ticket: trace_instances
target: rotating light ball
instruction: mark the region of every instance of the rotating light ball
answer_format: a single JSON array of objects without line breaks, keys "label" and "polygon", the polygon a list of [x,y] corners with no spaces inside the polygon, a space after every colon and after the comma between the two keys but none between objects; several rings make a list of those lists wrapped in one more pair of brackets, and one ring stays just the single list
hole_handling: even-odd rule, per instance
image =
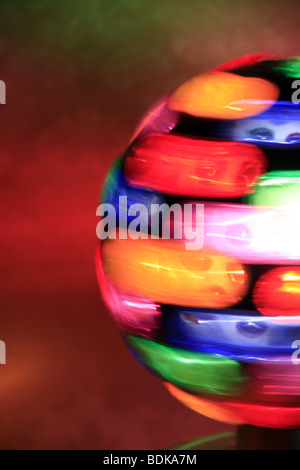
[{"label": "rotating light ball", "polygon": [[[278,428],[295,428],[300,426],[300,367],[297,363],[297,348],[300,344],[300,161],[300,110],[297,97],[297,80],[300,76],[300,59],[278,60],[267,54],[257,54],[238,59],[191,79],[154,105],[140,122],[126,150],[113,166],[104,184],[101,203],[110,204],[116,209],[117,228],[113,236],[99,242],[96,257],[98,280],[105,301],[128,346],[138,360],[162,382],[172,395],[190,408],[211,418],[229,423]],[[160,217],[158,234],[150,236],[152,208],[162,204],[176,204],[180,209],[187,201],[192,205],[201,203],[204,209],[203,218],[194,220],[193,225],[202,224],[203,242],[201,249],[187,251],[185,241],[174,235],[185,220]],[[138,223],[130,210],[131,206],[140,207]],[[129,212],[126,221],[120,217],[121,209]],[[169,229],[170,239],[161,236],[164,229]],[[124,236],[124,230],[131,230],[131,237]],[[142,206],[150,211],[143,212]]]}]

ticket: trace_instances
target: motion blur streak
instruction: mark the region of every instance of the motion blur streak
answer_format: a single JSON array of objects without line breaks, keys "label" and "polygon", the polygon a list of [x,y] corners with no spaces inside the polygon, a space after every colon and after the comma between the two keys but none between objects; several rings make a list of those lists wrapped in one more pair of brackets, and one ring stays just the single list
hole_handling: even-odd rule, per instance
[{"label": "motion blur streak", "polygon": [[187,406],[194,410],[199,412],[213,419],[229,422],[233,424],[239,424],[244,423],[257,426],[275,428],[291,428],[296,427],[300,417],[300,406],[281,406],[269,404],[262,405],[244,402],[221,402],[213,401],[194,396],[187,393],[170,384],[165,384],[170,393]]},{"label": "motion blur streak", "polygon": [[[215,250],[233,257],[243,263],[290,264],[299,264],[300,254],[299,236],[300,232],[300,220],[297,216],[297,209],[293,206],[259,206],[243,204],[233,204],[204,202],[204,242],[203,249],[208,250]],[[173,232],[171,228],[169,233],[175,232],[180,221],[170,221],[166,219],[164,223],[166,231],[173,223]],[[185,226],[187,234],[196,229],[192,224]],[[188,202],[192,204],[193,200]]]},{"label": "motion blur streak", "polygon": [[158,240],[142,239],[133,240],[107,239],[103,244],[103,261],[104,271],[116,287],[124,292],[155,300],[161,303],[222,308],[235,304],[244,297],[247,292],[248,284],[248,275],[243,266],[232,258],[217,254],[212,255],[208,252],[202,251],[187,251],[182,243],[172,240],[156,239]]},{"label": "motion blur streak", "polygon": [[187,390],[198,392],[202,392],[228,396],[233,395],[239,395],[243,392],[245,379],[242,372],[242,367],[236,362],[224,356],[211,354],[191,352],[173,348],[135,336],[129,336],[128,341],[129,345],[136,354],[142,363],[144,362],[148,367],[166,380]]},{"label": "motion blur streak", "polygon": [[153,134],[143,139],[133,146],[126,159],[125,166],[125,175],[132,184],[149,188],[168,193],[189,196],[222,197],[239,197],[251,191],[250,187],[265,170],[266,162],[263,153],[254,146],[232,142],[218,142],[173,135]]},{"label": "motion blur streak", "polygon": [[199,117],[206,117],[218,119],[241,119],[261,113],[272,106],[279,96],[279,90],[277,86],[266,80],[258,78],[241,77],[227,72],[217,72],[208,73],[195,77],[183,84],[170,96],[168,104],[171,109],[184,112]]}]

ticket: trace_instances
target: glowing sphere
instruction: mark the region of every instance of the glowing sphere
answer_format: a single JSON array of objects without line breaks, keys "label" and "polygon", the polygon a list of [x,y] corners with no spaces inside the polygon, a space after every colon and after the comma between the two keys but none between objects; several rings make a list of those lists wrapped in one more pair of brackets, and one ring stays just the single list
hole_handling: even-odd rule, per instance
[{"label": "glowing sphere", "polygon": [[297,80],[300,76],[300,59],[278,60],[267,52],[236,59],[188,81],[160,100],[148,111],[135,130],[126,150],[113,166],[105,182],[97,215],[101,216],[97,232],[99,239],[96,258],[98,280],[105,301],[129,349],[147,370],[160,378],[169,392],[188,407],[211,418],[229,423],[278,428],[295,428],[300,426],[300,317],[300,96],[297,90]]}]

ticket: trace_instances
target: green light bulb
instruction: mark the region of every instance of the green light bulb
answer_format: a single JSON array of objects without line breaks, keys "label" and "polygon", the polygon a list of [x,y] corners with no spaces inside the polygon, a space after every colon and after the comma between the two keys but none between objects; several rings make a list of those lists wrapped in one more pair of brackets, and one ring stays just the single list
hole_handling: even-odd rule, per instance
[{"label": "green light bulb", "polygon": [[128,341],[130,346],[138,355],[145,365],[158,374],[165,380],[177,386],[190,391],[223,395],[237,395],[242,393],[245,379],[242,373],[242,368],[239,363],[224,356],[213,354],[186,351],[170,347],[138,337],[133,336],[129,336]]}]

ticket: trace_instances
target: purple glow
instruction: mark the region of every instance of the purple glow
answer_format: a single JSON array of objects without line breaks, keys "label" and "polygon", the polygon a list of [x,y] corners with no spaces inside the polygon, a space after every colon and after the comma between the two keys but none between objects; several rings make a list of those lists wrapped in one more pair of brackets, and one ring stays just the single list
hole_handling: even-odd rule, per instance
[{"label": "purple glow", "polygon": [[[212,250],[233,256],[241,262],[246,263],[291,264],[299,263],[300,257],[300,219],[296,213],[297,208],[292,206],[278,207],[269,207],[240,204],[212,203],[204,203],[204,242],[203,249]],[[193,232],[196,227],[185,227],[185,233]],[[169,220],[165,220],[164,224],[169,224]]]},{"label": "purple glow", "polygon": [[248,371],[252,380],[252,385],[256,393],[261,393],[265,395],[294,395],[299,396],[300,392],[300,369],[291,362],[287,363],[272,362],[266,363],[255,363],[248,365]]}]

